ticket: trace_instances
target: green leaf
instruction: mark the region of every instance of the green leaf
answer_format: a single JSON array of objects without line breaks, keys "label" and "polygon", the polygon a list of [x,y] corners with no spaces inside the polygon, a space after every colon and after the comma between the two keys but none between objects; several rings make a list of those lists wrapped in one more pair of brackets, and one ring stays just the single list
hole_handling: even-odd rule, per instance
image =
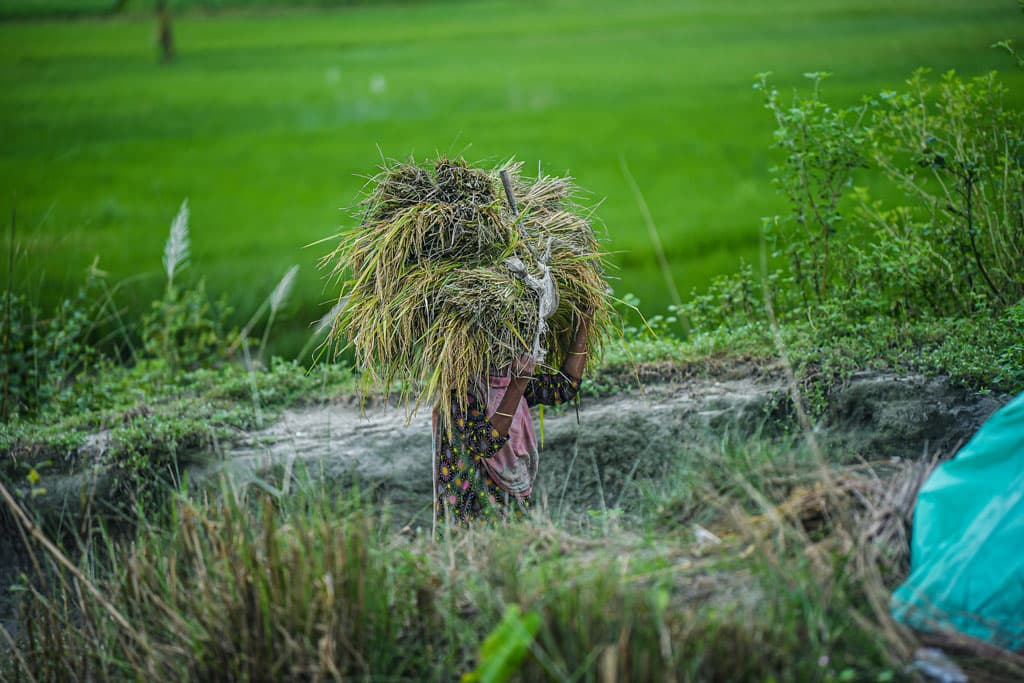
[{"label": "green leaf", "polygon": [[539,406],[539,434],[540,448],[543,449],[544,447],[544,408],[543,404]]},{"label": "green leaf", "polygon": [[518,669],[540,626],[540,615],[532,611],[523,616],[518,605],[512,604],[507,606],[502,620],[483,642],[480,647],[477,669],[462,675],[462,683],[501,683],[508,680]]}]

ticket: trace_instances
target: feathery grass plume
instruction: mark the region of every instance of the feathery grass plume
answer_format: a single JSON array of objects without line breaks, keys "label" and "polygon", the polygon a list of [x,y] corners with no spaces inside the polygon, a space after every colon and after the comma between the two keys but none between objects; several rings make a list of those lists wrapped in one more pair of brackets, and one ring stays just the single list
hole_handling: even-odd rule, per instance
[{"label": "feathery grass plume", "polygon": [[270,311],[267,323],[265,327],[258,352],[258,356],[262,358],[268,341],[271,328],[276,319],[277,313],[291,291],[299,266],[294,264],[285,274],[273,290],[268,300]]},{"label": "feathery grass plume", "polygon": [[171,225],[169,236],[164,248],[163,263],[168,282],[168,287],[172,287],[175,274],[186,266],[189,255],[190,244],[189,235],[189,213],[188,200],[186,197]]},{"label": "feathery grass plume", "polygon": [[330,330],[341,311],[344,307],[347,300],[343,300],[334,304],[328,312],[326,313],[313,325],[314,329],[313,333],[314,337],[324,334]]},{"label": "feathery grass plume", "polygon": [[286,299],[294,283],[295,277],[299,268],[299,265],[293,265],[282,278],[271,294],[270,301],[271,314],[275,316],[280,307]]},{"label": "feathery grass plume", "polygon": [[410,416],[424,402],[439,405],[443,421],[449,415],[453,397],[462,402],[474,380],[495,368],[504,368],[530,349],[540,321],[537,295],[504,264],[506,259],[517,256],[535,276],[539,273],[536,257],[551,247],[549,266],[561,297],[542,340],[551,369],[556,369],[573,339],[581,315],[589,315],[591,360],[602,352],[602,342],[612,327],[612,307],[603,258],[589,215],[573,203],[574,186],[570,178],[548,177],[522,178],[520,162],[507,164],[520,214],[517,219],[504,194],[498,169],[488,170],[443,157],[427,163],[387,161],[370,183],[357,226],[341,235],[339,244],[320,264],[340,286],[338,315],[332,319],[326,346],[336,354],[351,346],[364,373],[364,393],[374,386],[388,391],[399,381]]}]

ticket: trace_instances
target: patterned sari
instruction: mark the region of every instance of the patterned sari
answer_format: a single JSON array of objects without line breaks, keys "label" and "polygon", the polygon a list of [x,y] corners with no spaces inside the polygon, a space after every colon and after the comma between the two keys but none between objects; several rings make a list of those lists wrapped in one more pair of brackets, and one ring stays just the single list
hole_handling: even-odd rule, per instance
[{"label": "patterned sari", "polygon": [[486,385],[467,396],[465,410],[460,409],[457,401],[452,401],[451,434],[440,428],[436,409],[433,422],[435,451],[434,456],[435,516],[447,526],[468,528],[473,522],[518,519],[529,512],[539,458],[530,407],[540,404],[556,405],[570,401],[578,394],[580,381],[561,372],[556,374],[538,374],[531,379],[514,414],[508,435],[501,437],[489,418],[500,403],[510,380],[506,377],[489,377]]}]

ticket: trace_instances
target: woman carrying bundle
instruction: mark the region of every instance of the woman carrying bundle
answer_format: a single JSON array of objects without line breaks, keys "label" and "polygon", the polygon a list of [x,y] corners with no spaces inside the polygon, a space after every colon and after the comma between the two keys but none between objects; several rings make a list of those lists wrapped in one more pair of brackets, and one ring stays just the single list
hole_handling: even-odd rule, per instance
[{"label": "woman carrying bundle", "polygon": [[572,400],[578,392],[586,360],[588,325],[585,318],[579,322],[574,339],[557,374],[534,374],[534,359],[526,354],[503,374],[494,375],[479,381],[476,391],[470,391],[464,402],[453,396],[450,433],[442,427],[436,407],[433,418],[434,442],[435,519],[453,526],[466,527],[476,521],[519,518],[530,509],[534,481],[538,468],[537,442],[530,407],[540,404],[553,406]]},{"label": "woman carrying bundle", "polygon": [[[360,225],[342,235],[339,244],[322,262],[342,284],[329,338],[336,351],[353,347],[365,392],[389,391],[395,381],[403,382],[402,400],[413,414],[418,406],[434,404],[433,453],[434,520],[467,527],[472,521],[516,517],[529,508],[538,466],[537,444],[530,407],[537,404],[557,405],[575,398],[588,355],[597,355],[612,326],[610,291],[604,277],[603,255],[588,214],[572,204],[574,187],[570,179],[544,176],[529,181],[519,175],[519,163],[492,170],[471,167],[463,160],[440,159],[420,165],[411,160],[384,166],[360,210]],[[533,375],[547,353],[562,363],[557,372]]]}]

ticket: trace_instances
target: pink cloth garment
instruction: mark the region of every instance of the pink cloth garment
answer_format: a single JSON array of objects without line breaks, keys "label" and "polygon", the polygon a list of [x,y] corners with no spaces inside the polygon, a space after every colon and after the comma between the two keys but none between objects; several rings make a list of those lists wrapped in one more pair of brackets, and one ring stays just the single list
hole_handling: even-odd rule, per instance
[{"label": "pink cloth garment", "polygon": [[[519,499],[531,495],[539,463],[537,440],[529,407],[524,397],[519,403],[514,413],[507,443],[493,456],[482,460],[482,465],[494,481],[503,489]],[[510,383],[510,376],[490,376],[488,380],[486,396],[487,416],[491,417],[498,408]]]}]

